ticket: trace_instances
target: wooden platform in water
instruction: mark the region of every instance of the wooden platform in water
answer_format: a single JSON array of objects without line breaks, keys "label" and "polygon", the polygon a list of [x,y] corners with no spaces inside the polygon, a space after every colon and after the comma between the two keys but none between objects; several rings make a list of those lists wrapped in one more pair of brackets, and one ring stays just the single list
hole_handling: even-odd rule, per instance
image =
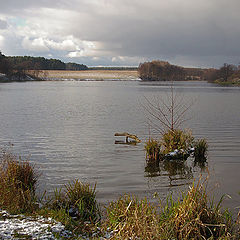
[{"label": "wooden platform in water", "polygon": [[122,132],[124,133],[115,133],[115,136],[122,136],[126,137],[126,143],[129,143],[129,139],[128,141],[129,138],[134,140],[133,141],[133,142],[140,143],[141,141],[136,135],[130,134],[126,132]]}]

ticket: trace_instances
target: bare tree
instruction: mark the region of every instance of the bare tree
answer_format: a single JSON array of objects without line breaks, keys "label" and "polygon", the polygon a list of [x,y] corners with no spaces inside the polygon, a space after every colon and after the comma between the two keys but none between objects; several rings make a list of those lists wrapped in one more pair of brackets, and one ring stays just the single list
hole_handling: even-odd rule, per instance
[{"label": "bare tree", "polygon": [[188,111],[192,106],[195,100],[186,100],[183,95],[178,93],[174,91],[173,84],[171,84],[170,94],[166,94],[165,99],[160,96],[155,96],[151,99],[144,97],[146,101],[142,105],[144,109],[147,114],[148,123],[151,128],[155,130],[159,133],[163,135],[166,131],[171,130],[177,129],[186,121],[190,119],[186,117]]}]

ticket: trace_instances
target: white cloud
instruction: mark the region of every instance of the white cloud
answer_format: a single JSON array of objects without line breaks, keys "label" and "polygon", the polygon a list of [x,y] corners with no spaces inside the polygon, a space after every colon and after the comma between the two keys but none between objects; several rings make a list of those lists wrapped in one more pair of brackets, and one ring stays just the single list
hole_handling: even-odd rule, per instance
[{"label": "white cloud", "polygon": [[101,55],[98,51],[98,47],[97,49],[98,43],[96,43],[88,41],[79,41],[79,44],[77,49],[75,50],[77,51],[72,51],[67,54],[67,57],[73,58],[88,57],[96,57],[97,55]]},{"label": "white cloud", "polygon": [[1,34],[0,36],[0,48],[2,48],[4,44],[4,38]]},{"label": "white cloud", "polygon": [[71,52],[67,54],[67,57],[74,58],[78,58],[83,56],[83,52],[81,51],[73,51],[75,52]]},{"label": "white cloud", "polygon": [[66,40],[64,40],[61,42],[54,42],[56,41],[46,39],[45,42],[49,48],[54,49],[52,50],[57,50],[70,51],[79,50],[79,49],[78,45],[71,40],[70,39]]},{"label": "white cloud", "polygon": [[25,37],[22,42],[22,44],[23,48],[24,48],[31,51],[38,52],[48,52],[49,50],[49,49],[46,45],[44,39],[40,38],[38,38],[31,40],[27,37]]}]

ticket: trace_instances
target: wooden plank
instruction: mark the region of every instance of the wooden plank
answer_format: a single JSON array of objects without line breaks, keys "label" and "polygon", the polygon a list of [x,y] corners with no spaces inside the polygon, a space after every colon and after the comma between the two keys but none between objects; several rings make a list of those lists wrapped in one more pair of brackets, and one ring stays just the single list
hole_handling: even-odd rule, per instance
[{"label": "wooden plank", "polygon": [[126,138],[126,142],[128,142],[128,138],[130,138],[137,142],[138,143],[142,142],[141,141],[136,135],[130,134],[126,132],[122,132],[124,133],[115,133],[115,136],[125,136]]}]

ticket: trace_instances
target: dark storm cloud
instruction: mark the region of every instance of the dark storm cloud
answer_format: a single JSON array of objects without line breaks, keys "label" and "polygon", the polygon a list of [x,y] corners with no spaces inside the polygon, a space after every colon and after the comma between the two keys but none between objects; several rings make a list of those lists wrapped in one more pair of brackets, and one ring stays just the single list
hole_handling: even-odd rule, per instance
[{"label": "dark storm cloud", "polygon": [[[177,1],[170,1],[167,7],[156,4],[152,1],[148,1],[149,5],[146,9],[143,9],[144,5],[139,7],[134,15],[129,16],[125,16],[123,12],[119,12],[119,15],[97,15],[98,21],[91,25],[91,28],[83,28],[84,36],[89,40],[97,39],[105,43],[105,47],[113,45],[117,47],[110,49],[118,53],[135,55],[137,54],[141,55],[178,54],[200,55],[217,54],[222,55],[227,54],[231,55],[239,54],[238,41],[240,34],[240,26],[239,28],[240,16],[237,9],[240,9],[240,2],[235,2],[235,6],[229,2],[225,4],[221,4],[222,1],[213,1],[216,5],[211,4],[199,5],[197,3],[186,5],[176,4],[176,6],[170,4]],[[79,32],[80,36],[83,37],[82,32]],[[93,21],[91,14],[90,20]]]},{"label": "dark storm cloud", "polygon": [[[47,40],[61,38],[61,40],[67,36],[72,36],[80,41],[97,43],[96,47],[89,53],[85,43],[85,48],[80,54],[80,50],[69,54],[69,56],[74,56],[78,59],[97,56],[105,62],[113,57],[125,57],[125,59],[148,59],[159,58],[170,59],[177,62],[185,58],[184,63],[190,65],[196,63],[203,66],[213,65],[212,60],[219,59],[219,64],[229,59],[235,61],[240,55],[239,41],[240,37],[240,29],[239,25],[240,19],[239,11],[240,7],[240,0],[234,0],[225,1],[221,0],[167,0],[169,1],[143,0],[113,0],[109,1],[105,0],[54,0],[50,1],[46,0],[33,1],[29,0],[11,0],[2,2],[0,12],[6,17],[16,15],[36,24],[32,30],[36,36],[36,26],[39,26],[39,35],[35,38],[41,38],[44,36]],[[50,52],[52,48],[48,46]],[[54,55],[54,50],[50,53]],[[44,34],[41,32],[44,28]],[[64,50],[63,54],[67,54]]]}]

